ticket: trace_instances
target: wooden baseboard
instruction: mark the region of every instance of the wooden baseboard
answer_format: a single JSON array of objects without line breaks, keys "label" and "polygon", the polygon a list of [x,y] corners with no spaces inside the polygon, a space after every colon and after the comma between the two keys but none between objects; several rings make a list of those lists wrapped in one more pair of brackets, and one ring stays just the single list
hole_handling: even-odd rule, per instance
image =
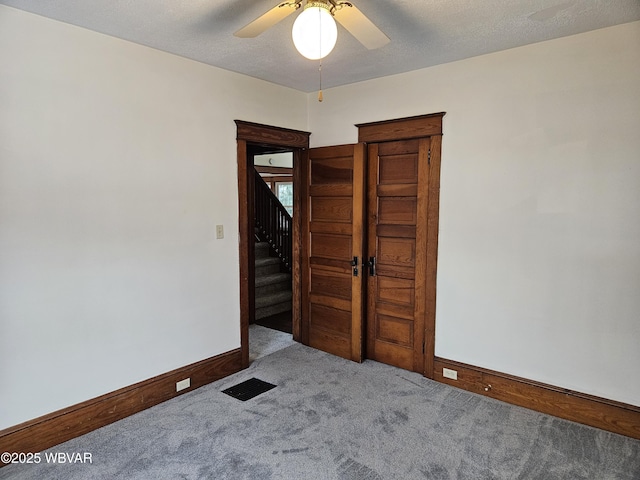
[{"label": "wooden baseboard", "polygon": [[[0,452],[39,452],[119,420],[187,392],[237,372],[241,370],[242,361],[240,349],[236,349],[177,369],[78,404],[0,431]],[[191,387],[176,393],[176,382],[189,378]],[[0,461],[0,467],[5,465]]]},{"label": "wooden baseboard", "polygon": [[[434,367],[434,380],[456,387],[540,412],[616,433],[634,438],[640,439],[640,407],[622,403],[553,386],[507,374],[436,357]],[[443,377],[443,368],[457,371],[457,380]]]}]

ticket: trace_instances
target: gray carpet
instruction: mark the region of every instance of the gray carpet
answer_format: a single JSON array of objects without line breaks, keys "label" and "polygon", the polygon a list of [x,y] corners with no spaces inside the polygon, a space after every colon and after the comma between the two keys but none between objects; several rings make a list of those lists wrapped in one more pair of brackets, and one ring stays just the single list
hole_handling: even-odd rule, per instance
[{"label": "gray carpet", "polygon": [[[640,479],[640,441],[550,417],[440,384],[406,371],[370,361],[360,365],[296,344],[257,359],[249,369],[56,447],[51,452],[92,452],[93,464],[10,466],[0,469],[0,478],[23,479],[326,479],[353,480],[406,479],[587,479],[591,480]],[[254,376],[278,386],[245,403],[223,394],[222,390]]]},{"label": "gray carpet", "polygon": [[292,338],[292,334],[287,333],[271,329],[258,325],[250,325],[249,331],[250,339],[250,350],[249,357],[251,362],[257,359],[297,343]]}]

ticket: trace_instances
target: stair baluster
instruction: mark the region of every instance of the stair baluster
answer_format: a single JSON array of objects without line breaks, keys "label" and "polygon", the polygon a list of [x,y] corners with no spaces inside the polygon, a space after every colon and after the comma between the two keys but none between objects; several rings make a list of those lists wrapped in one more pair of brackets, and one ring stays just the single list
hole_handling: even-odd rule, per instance
[{"label": "stair baluster", "polygon": [[255,171],[255,192],[254,196],[255,200],[255,226],[258,230],[261,236],[269,243],[290,273],[292,266],[292,245],[291,241],[292,219],[288,212],[282,205],[279,200],[266,183],[261,177],[259,173]]}]

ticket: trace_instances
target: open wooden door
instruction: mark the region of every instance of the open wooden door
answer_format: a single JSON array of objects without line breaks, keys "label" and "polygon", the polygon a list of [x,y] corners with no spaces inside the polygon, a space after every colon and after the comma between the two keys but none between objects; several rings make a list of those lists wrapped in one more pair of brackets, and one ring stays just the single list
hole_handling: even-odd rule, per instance
[{"label": "open wooden door", "polygon": [[303,341],[312,347],[358,362],[363,360],[363,279],[366,273],[363,269],[362,262],[364,242],[364,220],[365,146],[360,144],[309,149],[308,154],[307,169],[307,200],[304,213],[303,240],[307,255],[303,262],[302,309]]}]

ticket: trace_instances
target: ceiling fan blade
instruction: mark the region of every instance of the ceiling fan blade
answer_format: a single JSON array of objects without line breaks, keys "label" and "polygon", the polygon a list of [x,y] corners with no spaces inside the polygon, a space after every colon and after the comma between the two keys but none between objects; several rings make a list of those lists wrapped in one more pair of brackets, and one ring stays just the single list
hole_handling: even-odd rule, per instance
[{"label": "ceiling fan blade", "polygon": [[369,50],[380,48],[390,42],[390,39],[356,7],[349,3],[343,3],[341,8],[335,10],[334,18]]},{"label": "ceiling fan blade", "polygon": [[300,1],[285,1],[287,2],[282,2],[256,19],[234,33],[234,36],[242,38],[253,38],[259,35],[282,20],[289,15],[299,9]]}]

